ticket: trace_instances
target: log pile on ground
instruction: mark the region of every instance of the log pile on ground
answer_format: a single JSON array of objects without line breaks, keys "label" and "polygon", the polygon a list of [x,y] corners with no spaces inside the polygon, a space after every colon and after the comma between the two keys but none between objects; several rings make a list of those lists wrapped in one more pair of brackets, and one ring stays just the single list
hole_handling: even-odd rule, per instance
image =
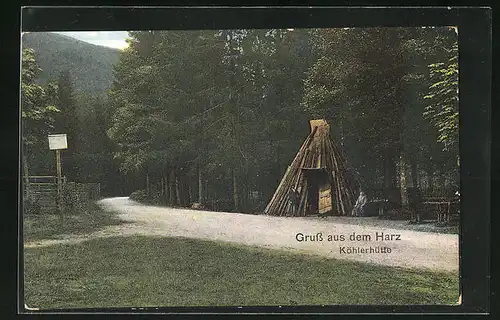
[{"label": "log pile on ground", "polygon": [[329,214],[346,216],[355,215],[353,208],[357,199],[358,191],[353,179],[349,173],[346,161],[336,143],[331,139],[329,125],[324,119],[310,121],[311,131],[298,152],[291,164],[287,169],[273,196],[264,211],[265,214],[279,216],[303,216],[319,214],[324,215]]}]

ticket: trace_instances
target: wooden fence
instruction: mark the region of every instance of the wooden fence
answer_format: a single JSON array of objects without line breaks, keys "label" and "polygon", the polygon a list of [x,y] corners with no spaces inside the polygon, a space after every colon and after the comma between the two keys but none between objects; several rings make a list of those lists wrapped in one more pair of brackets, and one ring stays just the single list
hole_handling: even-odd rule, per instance
[{"label": "wooden fence", "polygon": [[[39,206],[41,210],[46,211],[52,211],[57,210],[57,183],[49,182],[35,182],[33,183],[29,183],[28,190],[29,188],[29,194],[31,201]],[[28,193],[25,188],[25,196],[28,196]]]},{"label": "wooden fence", "polygon": [[[58,209],[57,181],[57,177],[51,176],[30,176],[28,180],[28,184],[24,183],[24,196],[30,196],[32,202],[39,206],[40,210],[53,212]],[[67,182],[65,177],[63,177],[61,185],[61,206],[68,208],[72,208],[84,205],[90,202],[95,201],[100,199],[100,183],[83,183]]]},{"label": "wooden fence", "polygon": [[[56,184],[57,182],[57,176],[29,176],[28,179],[28,181],[30,184],[35,183],[52,183]],[[67,181],[65,176],[63,176],[62,179],[62,183],[64,183]]]}]

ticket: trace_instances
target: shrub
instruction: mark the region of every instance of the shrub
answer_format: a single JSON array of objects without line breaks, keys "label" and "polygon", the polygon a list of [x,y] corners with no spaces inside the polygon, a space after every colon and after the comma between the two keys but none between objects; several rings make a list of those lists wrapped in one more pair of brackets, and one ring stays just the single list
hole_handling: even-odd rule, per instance
[{"label": "shrub", "polygon": [[135,191],[129,196],[130,199],[141,203],[148,204],[153,204],[155,205],[160,204],[161,200],[160,201],[161,196],[159,192],[150,192],[149,194],[143,189]]},{"label": "shrub", "polygon": [[62,190],[61,198],[62,202],[62,206],[63,212],[71,214],[80,213],[84,213],[88,207],[92,202],[86,195],[82,192],[81,185],[74,183],[67,183]]},{"label": "shrub", "polygon": [[137,190],[131,193],[129,197],[132,200],[139,202],[143,202],[147,200],[147,195],[146,190],[142,189],[141,190]]},{"label": "shrub", "polygon": [[30,197],[25,197],[23,200],[23,208],[24,214],[40,214],[41,212],[41,207],[38,201],[37,201]]}]

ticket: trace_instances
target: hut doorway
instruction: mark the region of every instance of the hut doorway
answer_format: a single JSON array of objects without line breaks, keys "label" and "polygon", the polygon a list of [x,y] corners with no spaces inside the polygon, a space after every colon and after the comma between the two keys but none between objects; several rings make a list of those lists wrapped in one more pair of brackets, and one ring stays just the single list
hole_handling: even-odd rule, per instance
[{"label": "hut doorway", "polygon": [[331,186],[330,180],[326,168],[302,168],[305,174],[307,183],[307,204],[306,213],[307,215],[326,214],[332,211],[333,205],[332,201]]}]

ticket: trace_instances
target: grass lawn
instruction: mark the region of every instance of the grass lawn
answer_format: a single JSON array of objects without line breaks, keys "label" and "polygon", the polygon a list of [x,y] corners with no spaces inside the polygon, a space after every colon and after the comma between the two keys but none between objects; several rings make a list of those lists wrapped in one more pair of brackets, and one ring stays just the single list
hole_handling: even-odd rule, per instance
[{"label": "grass lawn", "polygon": [[424,272],[343,261],[279,251],[183,238],[168,238],[135,236],[97,239],[77,244],[25,249],[25,303],[42,309],[53,308],[191,306],[286,305],[356,304],[453,304],[458,300],[459,280],[457,274]]},{"label": "grass lawn", "polygon": [[120,224],[125,222],[117,218],[115,213],[105,211],[96,204],[91,204],[80,212],[73,214],[66,213],[61,221],[60,215],[53,213],[49,213],[24,215],[23,220],[23,238],[25,243],[27,242],[45,239],[53,239],[63,234],[81,234],[90,233],[98,230],[106,226]]}]

